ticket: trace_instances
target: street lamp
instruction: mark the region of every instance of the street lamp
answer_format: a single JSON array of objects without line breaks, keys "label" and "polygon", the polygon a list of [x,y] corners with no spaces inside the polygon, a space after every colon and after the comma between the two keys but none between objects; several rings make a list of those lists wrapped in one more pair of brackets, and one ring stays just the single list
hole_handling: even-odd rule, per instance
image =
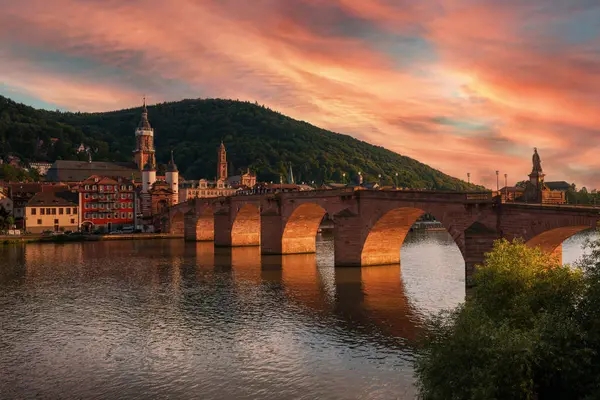
[{"label": "street lamp", "polygon": [[470,172],[467,172],[468,184],[470,184],[470,174],[471,176]]},{"label": "street lamp", "polygon": [[343,182],[345,185],[346,181],[346,173],[345,172],[342,174],[343,178]]},{"label": "street lamp", "polygon": [[505,182],[505,201],[508,201],[508,192],[507,177],[507,173],[504,174]]},{"label": "street lamp", "polygon": [[497,192],[499,192],[499,171],[497,170],[494,172],[496,173],[497,181]]},{"label": "street lamp", "polygon": [[399,175],[397,171],[395,174],[395,186],[397,190],[398,188],[398,177]]}]

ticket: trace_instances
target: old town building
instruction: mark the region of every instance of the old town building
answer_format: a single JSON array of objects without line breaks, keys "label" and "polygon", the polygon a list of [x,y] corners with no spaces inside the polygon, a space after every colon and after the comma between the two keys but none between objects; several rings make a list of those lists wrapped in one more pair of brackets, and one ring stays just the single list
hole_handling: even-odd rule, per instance
[{"label": "old town building", "polygon": [[180,185],[179,190],[179,203],[195,198],[212,198],[224,196],[232,196],[241,189],[237,187],[233,187],[224,181],[220,180],[214,181],[209,181],[205,179],[198,180],[183,181]]},{"label": "old town building", "polygon": [[103,177],[94,175],[83,181],[79,186],[79,202],[81,210],[81,230],[89,232],[96,231],[108,232],[126,227],[133,227],[135,224],[135,188],[132,181],[121,177]]},{"label": "old town building", "polygon": [[24,228],[25,209],[29,201],[38,193],[53,192],[69,190],[69,186],[59,183],[10,183],[7,185],[8,189],[8,194],[12,201],[13,205],[13,214],[17,228]]},{"label": "old town building", "polygon": [[243,187],[243,189],[248,189],[252,188],[256,185],[257,179],[256,174],[252,173],[248,168],[244,174],[232,176],[227,179],[228,184],[233,187]]},{"label": "old town building", "polygon": [[64,191],[56,192],[49,191],[36,193],[28,202],[25,208],[24,228],[26,232],[33,233],[42,233],[48,231],[56,232],[75,231],[79,230],[79,218],[78,193],[71,191]]}]

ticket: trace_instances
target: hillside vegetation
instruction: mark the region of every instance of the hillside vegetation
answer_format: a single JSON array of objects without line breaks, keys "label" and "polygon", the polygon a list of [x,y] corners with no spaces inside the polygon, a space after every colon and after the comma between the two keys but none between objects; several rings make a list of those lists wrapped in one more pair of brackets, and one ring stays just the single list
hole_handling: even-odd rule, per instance
[{"label": "hillside vegetation", "polygon": [[[465,182],[449,176],[415,160],[353,138],[347,135],[337,134],[288,117],[257,104],[230,100],[206,99],[163,103],[148,107],[150,123],[155,130],[155,142],[158,163],[167,163],[172,148],[179,169],[186,179],[213,178],[216,173],[216,149],[222,139],[226,144],[231,176],[248,167],[257,173],[260,180],[278,181],[280,174],[287,175],[288,163],[292,164],[297,181],[338,182],[354,177],[361,171],[366,180],[377,181],[380,173],[382,184],[393,184],[398,172],[397,184],[404,187],[463,190],[470,186]],[[0,96],[0,156],[16,155],[25,160],[88,159],[85,153],[76,154],[76,148],[81,142],[94,150],[93,160],[129,161],[134,145],[134,131],[140,119],[141,108],[99,113],[77,113],[37,110]]]}]

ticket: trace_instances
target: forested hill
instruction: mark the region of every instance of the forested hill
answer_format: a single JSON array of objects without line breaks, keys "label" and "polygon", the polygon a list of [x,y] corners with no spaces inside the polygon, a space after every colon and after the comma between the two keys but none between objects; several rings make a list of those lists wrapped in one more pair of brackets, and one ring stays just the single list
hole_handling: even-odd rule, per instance
[{"label": "forested hill", "polygon": [[[257,104],[230,100],[206,99],[164,103],[148,107],[150,123],[155,130],[155,142],[158,163],[167,163],[173,148],[177,166],[186,179],[213,178],[216,174],[216,149],[222,139],[226,145],[231,176],[248,167],[256,172],[261,180],[278,181],[280,174],[286,175],[290,161],[298,181],[341,182],[345,172],[347,180],[361,171],[367,180],[375,181],[380,173],[383,183],[391,184],[398,172],[398,185],[407,187],[462,190],[469,186],[466,182],[456,179],[415,160],[342,134],[337,134],[285,116]],[[87,159],[87,154],[76,154],[76,147],[81,143],[94,149],[93,160],[130,161],[134,144],[134,131],[140,119],[141,108],[99,113],[72,113],[37,110],[0,96],[0,156],[16,155],[27,161],[52,161],[56,159]]]}]

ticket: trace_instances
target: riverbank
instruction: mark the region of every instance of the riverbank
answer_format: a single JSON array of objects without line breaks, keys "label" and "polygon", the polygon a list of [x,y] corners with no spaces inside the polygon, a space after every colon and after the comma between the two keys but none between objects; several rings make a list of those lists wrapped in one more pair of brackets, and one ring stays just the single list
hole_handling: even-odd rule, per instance
[{"label": "riverbank", "polygon": [[132,240],[166,239],[181,239],[182,235],[175,235],[156,233],[140,233],[136,234],[101,235],[81,235],[77,234],[49,236],[37,235],[7,236],[0,236],[0,245],[4,245],[30,243],[62,243],[73,242],[96,241]]}]

